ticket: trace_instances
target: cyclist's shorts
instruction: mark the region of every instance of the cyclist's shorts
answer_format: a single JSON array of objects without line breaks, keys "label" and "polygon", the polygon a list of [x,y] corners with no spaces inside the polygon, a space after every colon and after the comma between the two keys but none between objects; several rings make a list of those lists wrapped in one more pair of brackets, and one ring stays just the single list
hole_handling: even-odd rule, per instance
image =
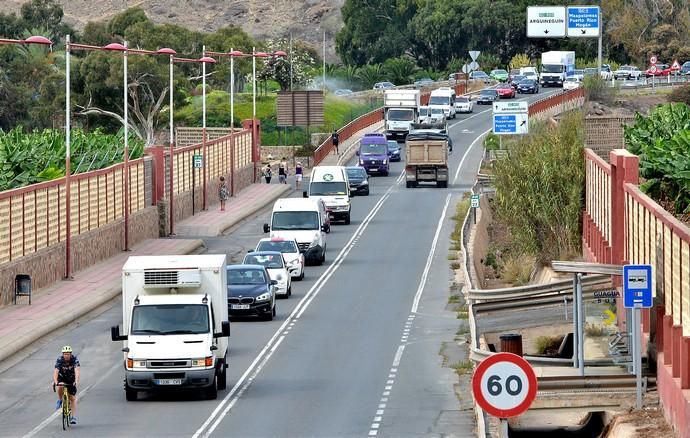
[{"label": "cyclist's shorts", "polygon": [[77,391],[77,387],[70,383],[58,382],[60,383],[64,383],[68,391],[68,395],[69,394],[73,396],[76,395]]}]

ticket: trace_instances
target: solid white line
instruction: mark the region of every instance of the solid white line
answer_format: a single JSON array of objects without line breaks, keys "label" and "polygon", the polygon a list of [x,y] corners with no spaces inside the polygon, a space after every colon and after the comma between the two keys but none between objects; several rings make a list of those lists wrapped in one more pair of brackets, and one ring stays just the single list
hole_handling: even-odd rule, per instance
[{"label": "solid white line", "polygon": [[399,366],[401,358],[405,348],[405,345],[400,345],[398,348],[393,361],[393,366],[395,367]]},{"label": "solid white line", "polygon": [[476,143],[482,139],[488,133],[492,131],[492,128],[485,131],[478,136],[470,145],[465,152],[459,164],[454,177],[453,182],[453,186],[457,182],[459,175],[461,169],[464,161],[467,157],[469,153]]},{"label": "solid white line", "polygon": [[[448,208],[451,197],[451,194],[447,194],[445,204],[441,216],[439,219],[436,231],[432,243],[425,267],[414,299],[411,311],[412,313],[416,313],[419,305],[420,300],[424,290],[435,251],[439,238],[440,233]],[[393,366],[397,366],[395,362]]]},{"label": "solid white line", "polygon": [[[122,367],[122,363],[118,361],[115,365],[108,370],[95,382],[91,385],[87,386],[83,391],[81,391],[79,396],[77,396],[77,402],[81,401],[84,396],[93,388],[103,382],[112,372],[121,367]],[[52,414],[24,436],[23,438],[29,438],[35,435],[42,430],[49,424],[59,416],[61,415],[61,411],[59,409],[52,413]],[[51,398],[51,400],[56,400],[56,398]]]},{"label": "solid white line", "polygon": [[[234,386],[194,434],[193,438],[205,437],[209,436],[234,405],[261,368],[256,366],[263,360],[262,364],[269,359],[283,338],[279,342],[275,341],[283,332],[286,326],[299,318],[333,273],[340,265],[352,248],[355,241],[363,232],[387,199],[395,186],[393,184],[383,195],[364,219],[348,242],[340,252],[332,264],[326,270],[305,295],[259,353]],[[212,422],[212,426],[204,433]],[[252,378],[247,380],[251,373]],[[229,405],[223,409],[225,404]],[[402,177],[405,172],[401,172]]]}]

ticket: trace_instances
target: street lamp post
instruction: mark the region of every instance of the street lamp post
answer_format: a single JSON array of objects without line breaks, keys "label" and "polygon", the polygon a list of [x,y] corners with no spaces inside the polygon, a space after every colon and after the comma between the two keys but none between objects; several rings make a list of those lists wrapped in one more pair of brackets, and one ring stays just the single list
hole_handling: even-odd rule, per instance
[{"label": "street lamp post", "polygon": [[215,59],[206,56],[205,46],[203,46],[202,53],[202,58],[199,60],[202,64],[202,134],[203,174],[202,172],[203,178],[203,210],[207,210],[207,192],[208,166],[207,153],[206,130],[206,63],[216,63]]},{"label": "street lamp post", "polygon": [[176,51],[170,48],[161,48],[155,52],[160,55],[169,55],[169,229],[170,227],[169,234],[174,236],[174,217],[173,200],[174,190],[173,186],[174,182],[173,174],[174,166],[174,139],[173,106],[173,86],[173,74],[174,56],[176,55]]}]

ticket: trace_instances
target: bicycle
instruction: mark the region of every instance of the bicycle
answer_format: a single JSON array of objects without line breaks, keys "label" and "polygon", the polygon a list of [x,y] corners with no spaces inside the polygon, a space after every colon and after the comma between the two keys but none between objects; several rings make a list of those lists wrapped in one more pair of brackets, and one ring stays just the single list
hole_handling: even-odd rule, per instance
[{"label": "bicycle", "polygon": [[63,431],[71,427],[70,423],[71,417],[71,412],[70,399],[69,395],[68,386],[71,386],[63,383],[53,384],[53,391],[56,392],[56,386],[61,388],[62,392],[62,425]]}]

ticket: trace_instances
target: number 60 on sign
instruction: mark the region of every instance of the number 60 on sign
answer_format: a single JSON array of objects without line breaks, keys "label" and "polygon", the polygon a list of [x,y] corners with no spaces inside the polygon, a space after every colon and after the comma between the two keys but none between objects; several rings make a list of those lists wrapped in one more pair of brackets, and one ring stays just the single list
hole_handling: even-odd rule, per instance
[{"label": "number 60 on sign", "polygon": [[517,416],[525,412],[535,399],[537,391],[537,381],[536,376],[530,364],[523,358],[511,353],[497,353],[481,362],[475,371],[472,380],[473,393],[476,403],[489,414],[502,419]]}]

